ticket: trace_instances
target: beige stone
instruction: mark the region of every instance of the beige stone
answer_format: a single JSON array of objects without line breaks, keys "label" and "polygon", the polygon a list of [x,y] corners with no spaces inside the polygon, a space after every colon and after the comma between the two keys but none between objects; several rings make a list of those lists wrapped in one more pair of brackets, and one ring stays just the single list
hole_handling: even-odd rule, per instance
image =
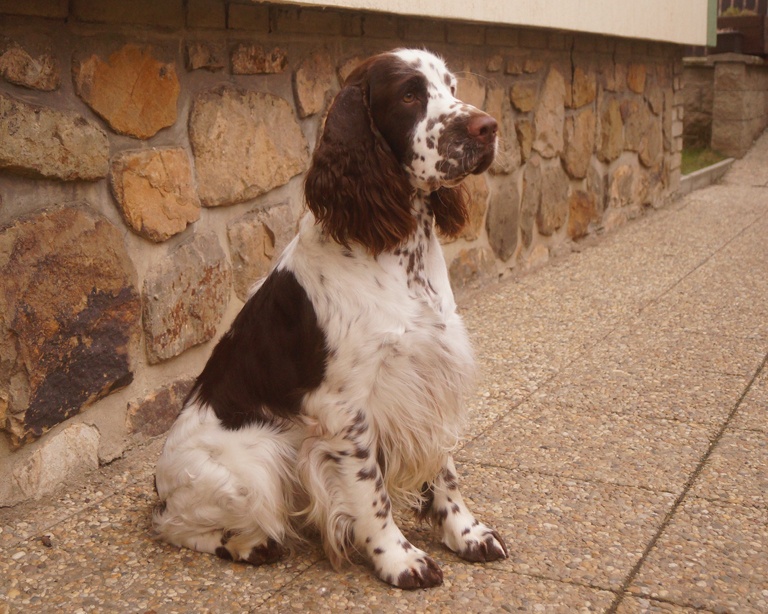
[{"label": "beige stone", "polygon": [[16,44],[11,44],[0,55],[0,73],[4,79],[12,83],[31,89],[46,91],[52,91],[58,89],[60,85],[60,68],[58,60],[50,54],[43,54],[36,58],[31,57],[26,51]]},{"label": "beige stone", "polygon": [[458,292],[478,285],[485,281],[492,279],[496,276],[496,266],[493,255],[489,249],[484,247],[476,247],[466,250],[461,250],[449,267],[449,276],[453,289]]},{"label": "beige stone", "polygon": [[524,113],[529,112],[535,108],[537,90],[535,82],[519,82],[512,87],[510,95],[511,101],[517,110]]},{"label": "beige stone", "polygon": [[143,51],[133,45],[129,44],[110,56],[108,63],[93,55],[89,59],[73,64],[73,75],[77,94],[118,133],[145,139],[152,137],[161,129],[173,125],[177,117],[177,101],[180,88],[174,64],[161,62],[155,59],[149,51]]},{"label": "beige stone", "polygon": [[624,164],[619,166],[609,175],[607,192],[606,197],[608,208],[614,208],[637,207],[643,202],[647,191],[647,184],[636,162],[631,165]]},{"label": "beige stone", "polygon": [[218,71],[223,69],[226,64],[226,57],[224,45],[199,41],[187,42],[187,69],[191,71],[201,69],[212,71]]},{"label": "beige stone", "polygon": [[284,100],[268,94],[247,91],[230,86],[221,86],[199,94],[194,100],[190,114],[189,125],[190,142],[194,153],[199,192],[202,203],[207,206],[225,205],[249,200],[285,183],[292,177],[307,170],[309,159],[307,142],[289,104]]},{"label": "beige stone", "polygon": [[646,88],[646,98],[654,114],[659,115],[663,112],[664,104],[664,94],[662,90],[655,81],[649,81],[648,85]]},{"label": "beige stone", "polygon": [[537,72],[544,67],[544,62],[538,60],[526,59],[523,65],[523,70],[525,73],[532,74]]},{"label": "beige stone", "polygon": [[268,274],[273,264],[296,234],[297,223],[289,204],[282,204],[264,211],[252,212],[234,220],[227,226],[227,231],[232,261],[233,284],[236,295],[244,302],[248,297],[251,289],[260,279]]},{"label": "beige stone", "polygon": [[129,227],[141,236],[155,242],[164,241],[184,230],[189,224],[198,220],[200,215],[200,205],[193,179],[191,164],[186,150],[179,148],[158,149],[123,152],[114,157],[111,163],[111,188],[119,209]]},{"label": "beige stone", "polygon": [[17,219],[0,230],[0,391],[5,391],[6,421],[1,427],[10,430],[12,443],[18,445],[35,438],[102,398],[129,384],[133,377],[130,356],[137,342],[140,313],[135,271],[123,241],[122,232],[85,204],[42,210]]},{"label": "beige stone", "polygon": [[521,154],[523,162],[527,161],[531,155],[533,142],[534,132],[533,124],[527,120],[518,120],[515,124],[515,128],[520,146]]},{"label": "beige stone", "polygon": [[621,116],[624,127],[624,148],[631,151],[639,151],[649,123],[650,117],[650,113],[645,102],[632,98],[622,102],[620,108]]},{"label": "beige stone", "polygon": [[279,47],[275,47],[267,54],[261,45],[250,43],[245,43],[236,45],[231,54],[231,68],[232,74],[241,74],[245,75],[260,74],[274,74],[283,72],[288,64],[287,56]]},{"label": "beige stone", "polygon": [[570,176],[574,178],[585,178],[595,146],[595,136],[596,120],[595,115],[590,107],[572,117],[566,119],[565,130],[565,152],[563,159],[565,167]]},{"label": "beige stone", "polygon": [[630,63],[627,68],[627,73],[626,77],[627,87],[632,91],[638,94],[643,94],[645,88],[646,76],[646,66],[642,63]]},{"label": "beige stone", "polygon": [[600,136],[597,153],[599,158],[604,162],[610,162],[618,158],[622,151],[623,147],[623,128],[622,117],[619,104],[616,98],[607,98],[603,101],[601,117]]},{"label": "beige stone", "polygon": [[512,109],[504,87],[488,86],[485,111],[498,121],[499,127],[498,131],[497,152],[494,162],[489,170],[492,175],[509,174],[519,167],[522,161],[522,155],[512,114]]},{"label": "beige stone", "polygon": [[537,244],[526,257],[523,264],[524,268],[527,270],[535,269],[540,267],[547,263],[549,259],[549,250],[545,245]]},{"label": "beige stone", "polygon": [[657,118],[649,123],[647,131],[640,149],[639,158],[643,165],[649,168],[656,168],[662,162],[663,145],[662,140],[663,140],[661,127]]},{"label": "beige stone", "polygon": [[524,248],[528,249],[532,245],[534,234],[534,223],[540,207],[542,198],[542,182],[541,159],[538,155],[533,155],[526,165],[523,177],[523,190],[520,207],[520,226],[522,239]]},{"label": "beige stone", "polygon": [[329,101],[333,73],[330,56],[327,51],[319,51],[303,61],[294,73],[292,82],[296,105],[299,117],[304,118],[312,115],[322,110]]},{"label": "beige stone", "polygon": [[565,82],[558,70],[551,67],[541,93],[534,120],[535,136],[533,148],[546,158],[551,158],[558,155],[563,151],[564,141]]},{"label": "beige stone", "polygon": [[520,197],[516,181],[509,177],[495,189],[490,203],[486,226],[489,242],[496,256],[503,262],[508,260],[517,252],[518,242],[518,227],[520,211]]},{"label": "beige stone", "polygon": [[502,55],[495,55],[489,59],[486,66],[486,70],[489,72],[500,72],[504,65],[504,61]]},{"label": "beige stone", "polygon": [[23,175],[58,179],[67,181],[80,180],[95,180],[106,176],[108,171],[109,140],[101,128],[79,115],[69,115],[49,108],[26,104],[0,93],[0,168]]},{"label": "beige stone", "polygon": [[467,64],[462,72],[460,72],[457,81],[457,89],[456,96],[458,99],[479,109],[484,107],[486,95],[486,87],[485,82],[480,80],[478,76],[472,73],[471,67]]},{"label": "beige stone", "polygon": [[570,185],[568,177],[560,164],[556,163],[543,168],[542,176],[541,201],[536,219],[539,232],[545,236],[550,236],[562,227],[568,215],[568,201]]},{"label": "beige stone", "polygon": [[594,221],[598,218],[597,205],[597,195],[580,190],[573,190],[569,199],[568,235],[573,239],[578,239],[588,234],[590,223]]},{"label": "beige stone", "polygon": [[461,233],[460,237],[470,241],[478,239],[482,231],[482,226],[486,211],[489,193],[485,174],[479,175],[471,175],[465,180],[463,184],[467,190],[468,195],[467,202],[467,208],[469,216],[467,223]]},{"label": "beige stone", "polygon": [[346,80],[356,67],[363,62],[364,58],[359,56],[355,56],[343,62],[338,68],[337,73],[339,84],[343,85]]},{"label": "beige stone", "polygon": [[572,108],[579,108],[591,103],[595,100],[597,93],[597,85],[595,73],[591,70],[585,72],[580,66],[576,66],[573,76],[571,104]]}]

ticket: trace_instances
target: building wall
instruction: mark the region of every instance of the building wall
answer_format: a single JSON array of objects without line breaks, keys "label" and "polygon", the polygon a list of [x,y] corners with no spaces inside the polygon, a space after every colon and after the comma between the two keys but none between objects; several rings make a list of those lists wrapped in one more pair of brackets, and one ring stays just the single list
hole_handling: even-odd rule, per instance
[{"label": "building wall", "polygon": [[325,11],[214,0],[169,1],[39,0],[22,3],[0,0],[0,263],[0,475],[0,506],[41,495],[66,479],[118,457],[128,447],[167,430],[195,376],[245,300],[250,285],[267,271],[294,232],[303,208],[302,181],[329,102],[352,67],[370,54],[400,46],[425,46],[443,55],[460,77],[460,97],[498,117],[502,152],[489,174],[471,179],[471,222],[460,238],[443,246],[456,292],[541,263],[592,235],[604,232],[673,198],[678,187],[682,130],[682,65],[679,45],[511,26],[491,26],[354,11]]}]

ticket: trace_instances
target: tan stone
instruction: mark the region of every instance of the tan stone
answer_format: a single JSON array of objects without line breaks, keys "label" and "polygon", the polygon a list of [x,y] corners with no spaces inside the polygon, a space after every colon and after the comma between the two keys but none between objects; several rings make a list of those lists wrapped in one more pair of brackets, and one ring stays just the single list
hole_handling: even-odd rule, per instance
[{"label": "tan stone", "polygon": [[119,209],[128,226],[138,234],[154,242],[164,241],[184,230],[191,223],[199,220],[200,206],[193,179],[191,164],[186,150],[179,148],[158,149],[123,152],[114,157],[111,163],[111,188]]},{"label": "tan stone", "polygon": [[585,72],[580,66],[576,66],[573,76],[571,106],[574,108],[579,108],[591,103],[595,100],[597,93],[597,88],[596,77],[593,71]]},{"label": "tan stone", "polygon": [[285,204],[262,211],[250,213],[234,220],[227,226],[227,232],[232,260],[233,284],[236,295],[243,301],[247,300],[251,289],[260,279],[268,274],[273,264],[296,234],[297,224],[289,205]]},{"label": "tan stone", "polygon": [[621,116],[624,127],[624,148],[631,151],[639,151],[642,141],[646,133],[650,117],[650,113],[645,103],[632,98],[622,102],[620,108]]},{"label": "tan stone", "polygon": [[73,74],[77,94],[117,132],[144,139],[152,137],[160,130],[173,124],[177,116],[177,103],[180,87],[173,62],[166,64],[154,59],[149,51],[143,51],[128,43],[120,51],[111,55],[107,64],[95,55],[81,62],[73,62]]},{"label": "tan stone", "polygon": [[516,84],[512,87],[510,97],[512,103],[518,111],[526,113],[534,109],[536,102],[536,98],[537,90],[535,82],[521,82]]},{"label": "tan stone", "polygon": [[603,101],[601,117],[600,138],[597,153],[599,158],[604,162],[610,162],[616,159],[621,154],[623,147],[623,126],[621,113],[619,103],[613,98],[607,98]]},{"label": "tan stone", "polygon": [[540,267],[547,263],[549,259],[549,250],[545,245],[537,244],[526,257],[523,263],[524,268],[527,270],[535,269]]},{"label": "tan stone", "polygon": [[361,64],[364,59],[359,56],[355,56],[343,62],[338,68],[337,73],[339,84],[343,85],[346,80],[356,67]]},{"label": "tan stone", "polygon": [[199,41],[187,42],[187,69],[191,71],[201,69],[212,71],[218,71],[224,68],[226,64],[226,60],[225,49],[223,45]]},{"label": "tan stone", "polygon": [[494,193],[490,203],[486,226],[489,242],[496,256],[502,261],[506,261],[513,257],[518,248],[518,227],[520,212],[520,197],[516,181],[510,178],[498,186]]},{"label": "tan stone", "polygon": [[106,176],[108,171],[109,140],[101,128],[79,115],[68,115],[52,109],[27,104],[0,93],[0,168],[26,176],[54,178],[67,181],[78,180],[95,180]]},{"label": "tan stone", "polygon": [[60,85],[60,68],[58,60],[50,54],[43,54],[36,58],[31,57],[26,51],[16,44],[11,44],[0,54],[0,73],[7,81],[27,88],[44,91],[52,91],[58,89]]},{"label": "tan stone", "polygon": [[598,218],[597,205],[597,195],[580,190],[574,190],[571,194],[569,201],[568,235],[573,239],[578,239],[588,234],[590,223]]},{"label": "tan stone", "polygon": [[482,226],[486,211],[489,193],[485,174],[479,175],[470,175],[463,183],[468,192],[467,207],[469,215],[468,221],[461,233],[460,237],[472,241],[478,239],[482,231]]},{"label": "tan stone", "polygon": [[661,127],[657,118],[649,123],[649,125],[641,146],[639,156],[641,163],[648,168],[656,168],[660,163],[662,159],[663,147],[663,139]]},{"label": "tan stone", "polygon": [[642,94],[644,92],[646,79],[646,68],[645,64],[639,63],[630,63],[627,68],[626,82],[629,89],[638,94]]},{"label": "tan stone", "polygon": [[478,76],[472,73],[471,68],[467,63],[463,72],[458,74],[456,98],[479,109],[484,107],[486,95],[486,87],[485,82],[480,80]]},{"label": "tan stone", "polygon": [[563,151],[564,141],[565,82],[558,70],[553,67],[550,70],[542,90],[534,118],[535,137],[533,148],[546,158],[551,158],[558,155]]},{"label": "tan stone", "polygon": [[483,247],[475,247],[468,250],[461,250],[449,267],[449,276],[453,289],[458,292],[493,280],[496,276],[496,264],[490,249]]},{"label": "tan stone", "polygon": [[489,72],[500,72],[504,65],[504,61],[501,55],[495,55],[489,59],[486,66],[486,70]]},{"label": "tan stone", "polygon": [[523,191],[521,199],[520,212],[520,226],[522,239],[524,248],[528,249],[532,245],[534,234],[534,223],[541,203],[542,195],[542,182],[541,159],[538,155],[533,155],[526,165],[523,177]]},{"label": "tan stone", "polygon": [[12,443],[16,445],[37,437],[100,399],[129,384],[133,377],[130,356],[137,342],[140,310],[134,268],[123,242],[122,232],[86,204],[42,210],[16,220],[0,230],[0,391],[6,391],[7,419],[0,427],[10,430]]},{"label": "tan stone", "polygon": [[637,161],[630,165],[621,165],[610,174],[608,178],[608,186],[606,196],[607,206],[611,208],[639,207],[644,201],[647,195],[648,185],[647,181],[637,165]]},{"label": "tan stone", "polygon": [[293,89],[299,117],[304,118],[321,111],[329,100],[333,74],[330,56],[326,50],[314,54],[301,63],[293,75]]},{"label": "tan stone", "polygon": [[499,125],[496,157],[489,171],[492,175],[507,174],[519,168],[522,161],[520,147],[517,136],[515,124],[512,115],[512,109],[506,94],[505,88],[496,86],[489,86],[486,98],[486,112],[496,119]]},{"label": "tan stone", "polygon": [[307,142],[289,104],[284,100],[269,94],[245,91],[231,86],[221,86],[200,94],[195,98],[190,112],[189,127],[190,142],[194,153],[199,192],[202,203],[207,206],[231,204],[251,199],[285,183],[292,177],[307,170],[309,158]]},{"label": "tan stone", "polygon": [[654,114],[659,115],[662,113],[664,106],[664,94],[662,90],[655,81],[649,82],[647,87],[646,98]]},{"label": "tan stone", "polygon": [[562,227],[568,215],[568,199],[570,186],[568,178],[560,163],[544,167],[542,177],[542,190],[541,201],[536,219],[539,232],[545,236],[550,236]]},{"label": "tan stone", "polygon": [[544,66],[544,62],[542,61],[527,59],[523,65],[523,72],[530,74],[538,72]]},{"label": "tan stone", "polygon": [[576,178],[585,178],[595,146],[595,137],[596,119],[592,108],[588,108],[578,114],[566,120],[565,129],[565,152],[563,159],[565,167],[570,176]]},{"label": "tan stone", "polygon": [[259,74],[273,74],[283,72],[287,65],[287,56],[277,47],[273,48],[271,52],[265,53],[262,46],[251,43],[244,43],[236,46],[231,54],[231,68],[232,74],[242,74],[246,75]]},{"label": "tan stone", "polygon": [[527,120],[518,120],[515,124],[515,128],[520,146],[521,154],[523,162],[527,161],[531,155],[533,142],[534,132],[533,124]]}]

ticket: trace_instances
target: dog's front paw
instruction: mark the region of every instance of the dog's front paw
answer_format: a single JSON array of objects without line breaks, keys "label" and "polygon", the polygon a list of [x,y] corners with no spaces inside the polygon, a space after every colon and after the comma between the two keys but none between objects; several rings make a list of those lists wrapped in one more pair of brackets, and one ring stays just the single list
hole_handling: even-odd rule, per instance
[{"label": "dog's front paw", "polygon": [[471,525],[459,530],[450,531],[449,528],[443,539],[445,544],[462,558],[472,562],[489,562],[508,557],[508,553],[505,543],[498,532],[475,520]]},{"label": "dog's front paw", "polygon": [[375,561],[377,573],[382,580],[398,588],[409,590],[433,587],[443,583],[443,574],[436,562],[424,552],[414,547],[409,542],[404,542],[394,548],[395,552],[389,553],[383,551],[379,553]]}]

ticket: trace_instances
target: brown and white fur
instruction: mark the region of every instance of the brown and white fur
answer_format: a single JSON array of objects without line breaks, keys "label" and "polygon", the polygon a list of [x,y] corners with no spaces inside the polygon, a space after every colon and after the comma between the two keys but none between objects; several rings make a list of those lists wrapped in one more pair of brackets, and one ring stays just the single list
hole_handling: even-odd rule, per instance
[{"label": "brown and white fur", "polygon": [[216,346],[167,439],[157,467],[156,486],[161,501],[152,517],[159,536],[172,544],[256,564],[273,562],[285,554],[285,543],[308,525],[319,529],[328,556],[335,565],[357,551],[370,561],[380,579],[402,588],[430,587],[442,583],[442,571],[426,553],[409,543],[393,520],[392,506],[406,506],[432,521],[446,546],[468,561],[490,561],[507,556],[500,534],[476,520],[463,503],[451,454],[465,425],[464,397],[472,390],[474,364],[472,350],[456,307],[436,230],[448,236],[459,233],[468,216],[459,183],[468,175],[484,172],[494,160],[497,125],[491,117],[455,98],[456,80],[440,58],[421,50],[399,50],[370,58],[352,73],[333,103],[304,185],[308,209],[297,235]]}]

